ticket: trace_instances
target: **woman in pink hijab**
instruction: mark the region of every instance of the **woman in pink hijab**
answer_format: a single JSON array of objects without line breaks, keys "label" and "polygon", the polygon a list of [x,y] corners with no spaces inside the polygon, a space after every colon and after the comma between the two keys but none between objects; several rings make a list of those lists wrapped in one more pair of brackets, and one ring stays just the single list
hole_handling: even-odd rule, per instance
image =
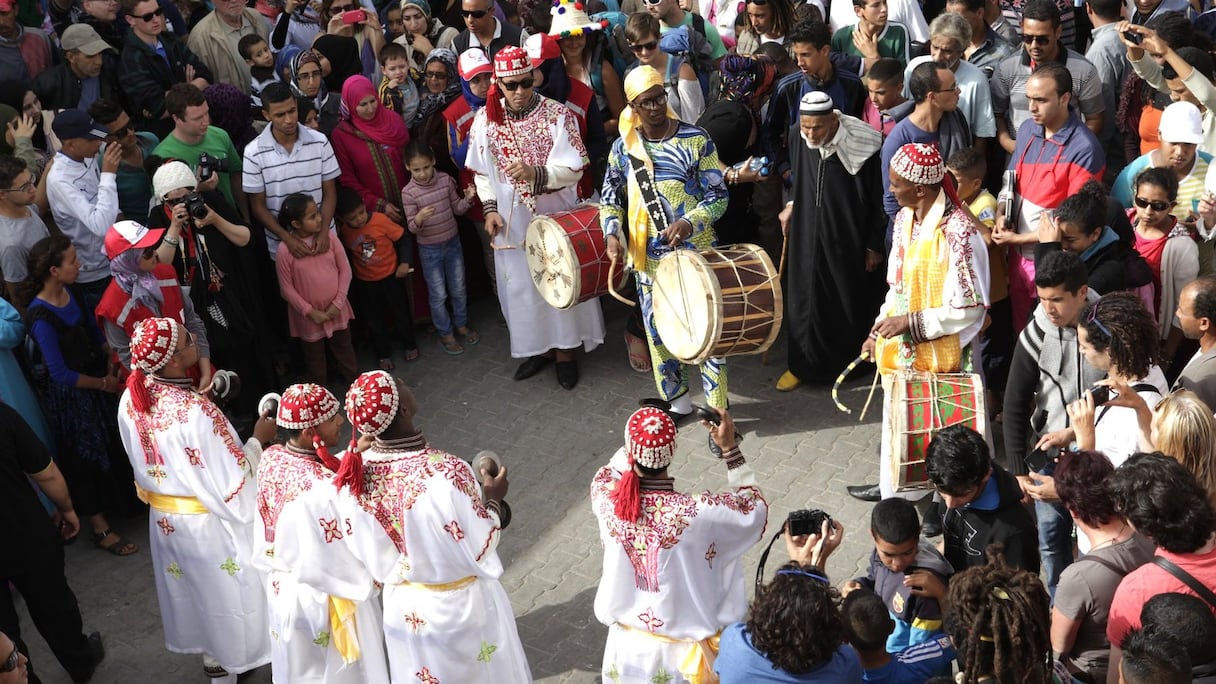
[{"label": "woman in pink hijab", "polygon": [[408,130],[400,115],[383,108],[373,84],[361,74],[347,78],[343,85],[341,95],[341,120],[331,135],[331,142],[342,172],[339,183],[361,194],[368,212],[377,211],[387,215],[396,222],[405,225],[400,203],[401,188],[409,181],[402,152],[410,139]]}]

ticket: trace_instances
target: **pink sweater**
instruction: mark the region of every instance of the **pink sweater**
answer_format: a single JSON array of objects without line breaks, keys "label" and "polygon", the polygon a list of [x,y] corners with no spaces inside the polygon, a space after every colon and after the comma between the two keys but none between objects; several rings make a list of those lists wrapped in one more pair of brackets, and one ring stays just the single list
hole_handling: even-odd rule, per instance
[{"label": "pink sweater", "polygon": [[[293,256],[285,243],[280,243],[276,253],[276,268],[282,297],[288,303],[289,331],[291,336],[311,343],[331,336],[335,331],[344,330],[354,316],[347,297],[352,277],[351,268],[343,246],[335,233],[331,230],[329,248],[325,253],[297,259]],[[333,303],[339,310],[339,316],[319,325],[307,316],[312,310],[326,310]],[[312,246],[316,240],[316,236],[304,239],[305,244]]]},{"label": "pink sweater", "polygon": [[[442,243],[456,236],[457,227],[454,215],[462,215],[472,206],[472,201],[464,198],[459,192],[455,182],[450,175],[436,169],[430,183],[423,184],[413,177],[402,190],[402,203],[409,230],[416,235],[418,244],[437,244]],[[434,214],[426,220],[420,227],[414,218],[420,209],[428,206],[433,207]]]}]

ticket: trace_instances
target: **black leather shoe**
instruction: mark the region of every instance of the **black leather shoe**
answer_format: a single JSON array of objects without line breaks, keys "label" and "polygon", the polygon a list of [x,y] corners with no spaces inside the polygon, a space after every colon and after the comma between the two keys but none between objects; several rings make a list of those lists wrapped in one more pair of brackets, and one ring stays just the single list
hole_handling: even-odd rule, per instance
[{"label": "black leather shoe", "polygon": [[105,649],[99,632],[94,632],[87,636],[87,646],[91,663],[86,670],[69,673],[74,684],[82,684],[90,681],[97,666],[105,657]]},{"label": "black leather shoe", "polygon": [[922,533],[925,538],[933,538],[942,535],[943,529],[940,522],[935,522],[927,521],[922,524]]},{"label": "black leather shoe", "polygon": [[713,439],[712,432],[708,436],[708,446],[710,451],[714,456],[716,458],[721,459],[723,455],[722,449],[717,445]]},{"label": "black leather shoe", "polygon": [[520,364],[512,378],[517,381],[523,380],[532,377],[538,373],[549,364],[553,362],[552,358],[541,355],[530,357]]},{"label": "black leather shoe", "polygon": [[881,489],[877,483],[872,485],[867,485],[847,486],[846,488],[849,494],[855,498],[863,501],[872,502],[877,502],[881,500]]},{"label": "black leather shoe", "polygon": [[560,386],[567,390],[571,390],[577,385],[579,378],[578,366],[576,361],[562,361],[556,362],[556,375]]},{"label": "black leather shoe", "polygon": [[693,416],[695,412],[684,414],[673,411],[670,403],[660,398],[654,398],[652,397],[639,400],[639,407],[652,407],[657,408],[665,412],[673,422],[677,428],[688,422]]}]

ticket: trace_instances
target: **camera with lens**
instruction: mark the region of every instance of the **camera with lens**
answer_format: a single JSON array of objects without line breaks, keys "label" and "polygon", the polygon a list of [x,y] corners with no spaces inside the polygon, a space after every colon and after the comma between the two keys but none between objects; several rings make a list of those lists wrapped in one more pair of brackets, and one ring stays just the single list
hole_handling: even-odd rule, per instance
[{"label": "camera with lens", "polygon": [[211,179],[215,172],[226,173],[230,171],[230,165],[228,160],[215,157],[205,152],[199,154],[197,169],[197,174],[200,181],[205,182]]},{"label": "camera with lens", "polygon": [[787,519],[787,533],[792,537],[814,534],[820,534],[824,521],[831,521],[831,516],[820,509],[803,509],[790,512]]},{"label": "camera with lens", "polygon": [[200,220],[206,217],[209,211],[202,198],[197,192],[192,192],[185,196],[183,203],[186,208],[188,215],[193,219]]}]

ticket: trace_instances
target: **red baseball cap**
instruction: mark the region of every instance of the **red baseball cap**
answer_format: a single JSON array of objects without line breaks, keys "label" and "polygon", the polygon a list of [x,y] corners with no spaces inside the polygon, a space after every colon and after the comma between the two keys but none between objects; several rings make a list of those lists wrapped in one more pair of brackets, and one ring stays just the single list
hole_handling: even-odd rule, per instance
[{"label": "red baseball cap", "polygon": [[137,221],[125,220],[112,225],[108,230],[104,239],[104,246],[106,254],[111,260],[131,249],[151,247],[159,243],[166,229],[150,229]]}]

